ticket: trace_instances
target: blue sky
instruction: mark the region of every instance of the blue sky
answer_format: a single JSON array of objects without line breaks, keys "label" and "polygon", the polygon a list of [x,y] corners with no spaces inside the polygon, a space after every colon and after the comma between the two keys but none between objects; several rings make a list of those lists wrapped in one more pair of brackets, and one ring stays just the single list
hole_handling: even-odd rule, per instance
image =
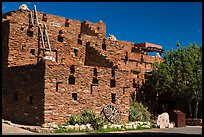
[{"label": "blue sky", "polygon": [[87,20],[94,23],[102,19],[106,26],[106,37],[109,34],[113,34],[118,40],[134,42],[134,43],[147,42],[157,44],[163,46],[163,49],[167,51],[171,49],[176,49],[175,45],[177,40],[181,41],[180,42],[181,46],[187,46],[189,42],[192,43],[196,42],[199,46],[202,42],[202,2],[2,2],[2,13],[9,12],[7,11],[17,10],[19,6],[23,3],[27,4],[29,9],[33,10],[33,5],[37,5],[37,10],[46,13],[61,16],[68,18],[82,21]]}]

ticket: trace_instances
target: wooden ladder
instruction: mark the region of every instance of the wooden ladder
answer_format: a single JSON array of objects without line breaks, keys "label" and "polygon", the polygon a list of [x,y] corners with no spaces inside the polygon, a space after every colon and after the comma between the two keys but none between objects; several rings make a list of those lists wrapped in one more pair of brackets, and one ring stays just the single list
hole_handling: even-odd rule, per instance
[{"label": "wooden ladder", "polygon": [[[36,22],[39,30],[39,37],[41,37],[42,43],[42,48],[41,48],[43,51],[43,55],[45,51],[49,51],[50,53],[50,57],[52,57],[52,52],[50,43],[49,38],[47,31],[47,28],[45,23],[41,24],[40,22],[39,24],[38,17],[36,7],[36,5],[34,5],[34,19],[33,20],[35,25]],[[43,32],[41,27],[44,27],[44,32]],[[46,48],[46,44],[47,42],[48,46]],[[31,14],[32,16],[32,13]],[[44,26],[41,26],[42,25]]]}]

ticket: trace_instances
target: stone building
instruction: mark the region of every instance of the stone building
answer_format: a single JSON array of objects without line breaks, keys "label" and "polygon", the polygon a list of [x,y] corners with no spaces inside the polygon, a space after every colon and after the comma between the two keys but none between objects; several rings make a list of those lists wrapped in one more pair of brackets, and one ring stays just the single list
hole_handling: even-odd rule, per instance
[{"label": "stone building", "polygon": [[137,86],[145,81],[146,74],[151,72],[152,65],[155,61],[159,62],[163,60],[160,56],[152,57],[148,53],[154,51],[161,53],[163,52],[162,46],[152,44],[147,42],[141,43],[136,43],[111,39],[106,36],[106,25],[101,20],[95,24],[88,21],[84,21],[74,20],[41,12],[35,14],[35,10],[30,11],[21,9],[8,12],[2,15],[2,117],[12,121],[25,124],[40,125],[53,122],[60,124],[66,121],[69,116],[76,114],[87,108],[91,109],[99,115],[106,104],[111,104],[117,108],[121,115],[122,122],[127,122],[129,114],[129,104],[130,94],[137,91]]}]

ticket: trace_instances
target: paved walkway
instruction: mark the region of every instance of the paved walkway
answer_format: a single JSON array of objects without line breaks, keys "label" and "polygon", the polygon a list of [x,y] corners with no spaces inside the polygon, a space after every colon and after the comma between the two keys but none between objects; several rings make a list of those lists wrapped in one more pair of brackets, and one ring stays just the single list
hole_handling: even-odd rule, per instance
[{"label": "paved walkway", "polygon": [[5,135],[12,134],[36,134],[38,133],[29,132],[31,131],[26,130],[13,126],[3,123],[2,124],[2,135],[3,135],[7,134]]},{"label": "paved walkway", "polygon": [[2,124],[2,133],[3,135],[18,134],[25,135],[29,134],[46,135],[89,135],[87,136],[94,135],[128,135],[148,135],[146,134],[153,135],[173,135],[191,134],[202,134],[202,126],[190,126],[182,127],[176,128],[178,127],[173,128],[157,129],[140,130],[132,131],[120,131],[116,132],[100,133],[36,133],[13,126],[3,123]]}]

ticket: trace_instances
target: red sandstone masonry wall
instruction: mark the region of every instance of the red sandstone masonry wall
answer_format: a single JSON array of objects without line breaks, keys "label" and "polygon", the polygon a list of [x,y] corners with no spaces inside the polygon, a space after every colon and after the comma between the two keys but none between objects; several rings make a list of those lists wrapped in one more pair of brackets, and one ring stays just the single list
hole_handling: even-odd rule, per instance
[{"label": "red sandstone masonry wall", "polygon": [[[68,82],[70,71],[70,65],[51,63],[53,62],[46,62],[45,81],[45,123],[50,122],[63,123],[68,119],[71,114],[75,114],[80,113],[83,109],[88,108],[93,110],[97,113],[100,114],[102,110],[105,105],[111,103],[111,93],[116,93],[116,106],[122,114],[122,118],[123,122],[127,122],[129,113],[129,100],[130,92],[131,88],[123,90],[124,84],[131,86],[129,82],[128,75],[128,71],[119,71],[121,70],[116,71],[116,87],[110,88],[110,79],[112,79],[111,73],[111,69],[100,67],[96,67],[98,72],[98,78],[99,84],[93,88],[91,92],[91,86],[93,77],[93,73],[94,67],[90,66],[75,66],[75,84],[71,86]],[[77,93],[77,101],[72,99],[72,93]],[[56,82],[58,81],[62,82],[58,87],[58,91],[56,91]]]},{"label": "red sandstone masonry wall", "polygon": [[[29,23],[29,11],[20,11],[18,10],[3,15],[3,36],[2,40],[3,62],[3,89],[5,93],[10,93],[3,96],[3,115],[11,119],[26,123],[37,123],[41,124],[51,122],[62,123],[72,114],[76,114],[88,107],[99,113],[106,103],[111,103],[111,93],[116,93],[116,106],[122,114],[123,122],[127,122],[129,113],[129,99],[130,93],[135,91],[132,86],[133,77],[136,81],[141,83],[144,78],[144,74],[147,68],[151,67],[151,63],[153,63],[156,59],[147,55],[143,55],[144,61],[136,66],[136,60],[140,60],[141,54],[131,52],[131,48],[135,45],[131,42],[121,41],[120,40],[112,41],[105,37],[106,32],[104,23],[100,21],[97,23],[84,22],[68,19],[68,27],[65,26],[66,18],[48,14],[46,14],[46,21],[43,16],[44,12],[38,12],[39,21],[46,24],[52,50],[57,50],[57,62],[52,62],[46,61],[45,64],[39,64],[36,56],[39,52],[42,58],[42,53],[39,48],[43,46],[42,45],[38,38],[38,29],[35,24],[33,28],[33,37],[27,36],[27,32]],[[117,66],[116,73],[116,87],[110,89],[111,69],[112,66]],[[93,87],[92,93],[90,92],[93,76],[93,68],[96,67],[98,71],[98,75],[99,85]],[[71,65],[75,65],[75,74],[74,74],[76,81],[75,85],[70,85],[68,81]],[[13,108],[14,104],[12,101],[16,92],[18,92],[19,100],[15,102],[15,108]],[[78,97],[77,101],[72,99],[72,93],[77,92]],[[33,100],[33,105],[25,104],[29,102],[28,96],[32,96]],[[137,69],[141,69],[141,73],[137,74],[133,74],[131,70],[135,70]],[[30,54],[31,49],[35,49],[35,55]],[[86,49],[87,42],[90,42],[90,49]],[[128,61],[125,63],[126,52],[128,52]],[[102,50],[102,44],[106,44],[106,50]],[[87,59],[89,66],[85,66],[85,59]],[[58,40],[58,36],[63,37],[63,41]],[[58,84],[58,91],[56,91],[57,82],[63,82]],[[130,87],[126,89],[123,89],[125,85]],[[77,55],[73,52],[77,49]],[[92,53],[91,55],[87,55],[87,53]],[[13,116],[11,112],[15,113]],[[20,119],[17,118],[21,115]],[[157,60],[162,61],[162,59]]]},{"label": "red sandstone masonry wall", "polygon": [[2,53],[3,51],[2,58],[2,91],[2,117],[6,119],[12,120],[14,122],[25,124],[29,124],[40,125],[44,123],[43,117],[44,113],[43,103],[44,97],[43,93],[44,89],[44,65],[42,64],[37,65],[37,59],[33,56],[30,55],[29,49],[33,48],[37,49],[37,39],[36,35],[37,31],[35,32],[33,37],[27,37],[28,21],[28,13],[26,12],[14,11],[3,15],[2,24],[3,24],[2,28],[3,32],[2,39]]}]

